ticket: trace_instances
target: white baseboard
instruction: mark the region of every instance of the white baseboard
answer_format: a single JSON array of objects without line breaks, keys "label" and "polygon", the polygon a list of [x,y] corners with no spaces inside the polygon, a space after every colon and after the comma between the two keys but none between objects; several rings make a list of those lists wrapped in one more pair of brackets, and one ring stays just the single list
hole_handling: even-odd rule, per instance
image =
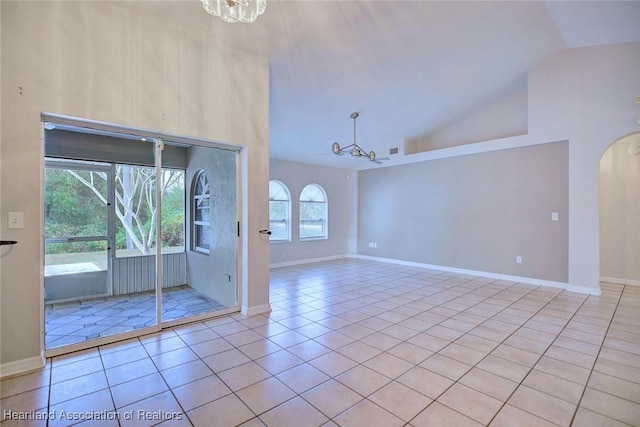
[{"label": "white baseboard", "polygon": [[284,262],[270,264],[270,268],[273,269],[283,267],[287,267],[306,264],[311,263],[326,261],[328,261],[350,257],[350,255],[336,255],[332,256],[315,258],[300,260]]},{"label": "white baseboard", "polygon": [[241,314],[248,317],[260,314],[267,313],[271,311],[271,306],[267,303],[268,304],[263,304],[261,305],[248,307],[246,306],[242,306],[241,310]]},{"label": "white baseboard", "polygon": [[44,368],[46,360],[43,353],[39,356],[29,358],[6,363],[0,365],[0,379],[5,379],[5,378],[21,374],[23,374],[40,369]]},{"label": "white baseboard", "polygon": [[640,286],[640,280],[625,279],[619,278],[607,277],[603,276],[599,278],[601,282],[616,284],[635,286]]},{"label": "white baseboard", "polygon": [[356,258],[402,265],[431,269],[441,271],[491,278],[529,284],[537,286],[542,286],[565,289],[572,292],[583,293],[593,295],[600,295],[600,291],[599,286],[597,289],[586,287],[574,286],[567,283],[526,277],[517,276],[488,272],[450,267],[399,260],[386,258],[361,255],[356,256]]}]

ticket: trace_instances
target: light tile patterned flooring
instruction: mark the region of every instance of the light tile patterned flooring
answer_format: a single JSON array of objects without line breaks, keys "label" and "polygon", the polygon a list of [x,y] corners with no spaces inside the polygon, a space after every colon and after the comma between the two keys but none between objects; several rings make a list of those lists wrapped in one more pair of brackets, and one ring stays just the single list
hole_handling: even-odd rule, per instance
[{"label": "light tile patterned flooring", "polygon": [[50,426],[71,424],[117,426],[171,425],[220,426],[417,426],[607,426],[640,425],[640,288],[603,283],[599,297],[504,281],[361,260],[341,260],[271,270],[271,314],[246,318],[238,314],[184,326],[133,339],[51,359],[44,370],[1,381],[3,425],[45,425],[7,419],[24,411],[32,418],[51,413]]},{"label": "light tile patterned flooring", "polygon": [[[45,340],[47,349],[82,342],[96,338],[109,336],[150,326],[156,325],[156,296],[154,291],[142,292],[61,303],[45,304]],[[218,302],[204,295],[187,285],[163,288],[162,295],[163,321],[169,321],[221,310],[227,308]]]}]

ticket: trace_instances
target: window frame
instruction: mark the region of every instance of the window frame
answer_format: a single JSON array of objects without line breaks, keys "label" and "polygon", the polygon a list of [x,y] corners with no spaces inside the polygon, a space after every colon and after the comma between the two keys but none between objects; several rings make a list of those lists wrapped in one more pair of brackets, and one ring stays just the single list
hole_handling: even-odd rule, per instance
[{"label": "window frame", "polygon": [[[291,194],[287,186],[282,182],[278,180],[269,180],[269,227],[272,231],[275,228],[271,225],[275,222],[285,222],[286,226],[286,237],[281,239],[276,237],[273,231],[269,238],[270,243],[274,243],[291,242],[292,224],[292,205]],[[286,217],[281,220],[275,220],[271,218],[271,202],[286,202]],[[280,186],[286,196],[286,199],[278,199],[272,198],[271,189],[271,184],[273,183]]]},{"label": "window frame", "polygon": [[[192,225],[191,240],[191,249],[196,252],[206,254],[210,254],[211,242],[209,242],[209,247],[201,246],[199,240],[199,236],[207,236],[211,237],[211,215],[212,201],[210,191],[209,178],[204,170],[200,170],[194,175],[191,196],[191,220]],[[202,217],[198,219],[197,211],[203,212],[203,208],[198,207],[198,200],[208,200],[207,217],[206,222]],[[203,194],[198,194],[198,186],[204,179],[203,188]],[[208,233],[202,233],[198,230],[208,230]]]},{"label": "window frame", "polygon": [[[311,183],[304,186],[300,193],[298,201],[299,204],[298,209],[299,216],[298,217],[298,224],[299,240],[303,241],[324,240],[328,239],[328,197],[326,192],[320,184],[315,183]],[[304,221],[302,217],[302,207],[307,204],[314,204],[323,205],[322,212],[322,217],[314,221],[319,221],[322,225],[322,234],[304,237],[302,237],[302,229]],[[314,200],[303,200],[302,198],[306,189],[315,187],[322,196],[323,200],[322,201]]]}]

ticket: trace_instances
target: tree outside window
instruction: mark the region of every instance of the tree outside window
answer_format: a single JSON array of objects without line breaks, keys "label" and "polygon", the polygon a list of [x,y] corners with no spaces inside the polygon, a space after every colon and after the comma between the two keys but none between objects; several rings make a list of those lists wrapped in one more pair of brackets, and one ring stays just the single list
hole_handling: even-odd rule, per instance
[{"label": "tree outside window", "polygon": [[305,186],[300,195],[299,206],[299,236],[301,240],[310,239],[327,238],[327,197],[322,187],[316,184],[310,184]]},{"label": "tree outside window", "polygon": [[269,181],[269,217],[270,229],[272,233],[270,236],[270,241],[290,241],[291,230],[290,225],[291,212],[290,193],[284,184],[278,181]]}]

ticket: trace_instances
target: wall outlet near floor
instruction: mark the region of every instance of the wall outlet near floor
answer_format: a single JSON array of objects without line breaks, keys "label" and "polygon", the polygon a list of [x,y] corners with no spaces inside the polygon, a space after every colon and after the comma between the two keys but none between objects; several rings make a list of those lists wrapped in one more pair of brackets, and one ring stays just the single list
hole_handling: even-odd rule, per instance
[{"label": "wall outlet near floor", "polygon": [[552,212],[551,217],[552,221],[558,221],[559,219],[559,214],[556,212]]},{"label": "wall outlet near floor", "polygon": [[369,248],[377,248],[377,243],[375,242],[369,242]]},{"label": "wall outlet near floor", "polygon": [[520,256],[516,256],[516,262],[517,264],[521,264],[522,262],[522,257]]}]

